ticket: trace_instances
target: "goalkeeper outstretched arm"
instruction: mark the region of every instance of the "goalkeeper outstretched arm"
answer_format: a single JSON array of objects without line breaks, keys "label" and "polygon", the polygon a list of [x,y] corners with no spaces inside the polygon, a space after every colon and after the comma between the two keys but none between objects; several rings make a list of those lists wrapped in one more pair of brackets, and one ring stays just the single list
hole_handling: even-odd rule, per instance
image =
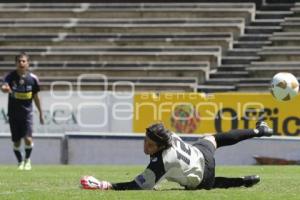
[{"label": "goalkeeper outstretched arm", "polygon": [[112,185],[111,189],[116,190],[140,190],[142,189],[134,180],[130,182],[116,183],[110,184]]},{"label": "goalkeeper outstretched arm", "polygon": [[156,184],[161,181],[166,173],[162,158],[161,152],[158,152],[158,153],[152,156],[151,155],[151,160],[149,164],[145,170],[133,180],[128,182],[112,183],[105,181],[99,181],[95,178],[91,176],[84,176],[81,180],[81,184],[83,189],[90,189],[111,190],[109,189],[116,190],[149,190],[153,189]]}]

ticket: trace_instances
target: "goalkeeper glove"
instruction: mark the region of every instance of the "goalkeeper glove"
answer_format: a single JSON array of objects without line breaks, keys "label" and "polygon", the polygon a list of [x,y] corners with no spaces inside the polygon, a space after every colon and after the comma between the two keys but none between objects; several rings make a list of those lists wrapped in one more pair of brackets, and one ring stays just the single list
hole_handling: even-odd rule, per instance
[{"label": "goalkeeper glove", "polygon": [[94,190],[92,189],[108,190],[112,188],[111,182],[110,184],[108,181],[100,181],[94,177],[92,176],[83,176],[80,180],[81,185],[83,189],[89,189]]}]

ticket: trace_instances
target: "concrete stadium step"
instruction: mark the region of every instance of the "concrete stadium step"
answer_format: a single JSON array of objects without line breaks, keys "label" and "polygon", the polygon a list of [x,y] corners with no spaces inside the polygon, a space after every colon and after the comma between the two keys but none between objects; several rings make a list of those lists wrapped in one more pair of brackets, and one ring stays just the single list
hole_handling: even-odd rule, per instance
[{"label": "concrete stadium step", "polygon": [[237,90],[236,86],[231,86],[227,85],[229,86],[221,85],[200,85],[197,87],[197,91],[200,92],[208,93],[225,92],[235,91]]},{"label": "concrete stadium step", "polygon": [[61,61],[68,60],[79,61],[84,60],[108,62],[117,61],[123,62],[126,61],[136,62],[175,61],[201,61],[209,62],[212,69],[220,65],[221,61],[221,48],[218,46],[205,46],[201,47],[133,47],[95,47],[91,48],[77,47],[70,48],[70,47],[61,48],[57,47],[53,48],[41,47],[21,48],[23,47],[0,47],[0,61],[6,61],[13,60],[14,55],[21,51],[25,51],[29,53],[33,61],[43,61],[49,59],[52,61]]},{"label": "concrete stadium step", "polygon": [[201,19],[195,18],[141,18],[137,19],[133,18],[126,19],[122,18],[111,19],[109,18],[101,19],[95,18],[97,19],[77,18],[21,18],[1,18],[1,26],[10,25],[17,25],[22,27],[22,23],[24,26],[29,25],[37,25],[41,24],[41,25],[45,24],[50,25],[63,25],[71,27],[77,25],[91,25],[96,24],[104,26],[108,24],[115,25],[117,26],[123,24],[123,25],[127,24],[131,25],[132,24],[166,24],[164,23],[173,24],[179,24],[184,23],[188,24],[190,23],[195,24],[199,23],[200,24],[210,23],[214,24],[227,23],[244,23],[244,19],[240,18],[199,18]]},{"label": "concrete stadium step", "polygon": [[288,32],[299,32],[300,28],[300,16],[298,17],[289,17],[285,18],[285,21],[280,25],[283,27],[283,31]]},{"label": "concrete stadium step", "polygon": [[58,33],[88,33],[92,32],[111,33],[148,33],[167,33],[210,32],[228,32],[233,33],[234,38],[235,38],[244,33],[244,28],[245,24],[243,19],[237,18],[222,18],[180,19],[171,18],[173,19],[166,18],[162,19],[158,18],[159,19],[83,19],[85,20],[77,19],[0,19],[0,32],[5,33]]},{"label": "concrete stadium step", "polygon": [[[88,76],[85,78],[81,78],[82,83],[105,83],[106,81],[110,82],[123,81],[129,81],[135,83],[162,83],[197,83],[197,80],[193,77],[166,77],[166,79],[162,79],[157,77],[108,77],[108,80],[101,79],[101,77],[95,76]],[[40,80],[44,82],[61,81],[68,81],[72,82],[77,83],[78,79],[77,75],[72,77],[70,76],[59,77],[55,76],[43,76],[39,78],[41,79]]]},{"label": "concrete stadium step", "polygon": [[266,77],[270,79],[274,75],[279,72],[289,72],[295,75],[300,77],[300,62],[281,62],[271,61],[269,62],[253,62],[245,69],[254,77]]},{"label": "concrete stadium step", "polygon": [[300,17],[296,17],[292,16],[293,17],[287,17],[285,18],[285,22],[298,22],[299,24],[300,18]]},{"label": "concrete stadium step", "polygon": [[247,71],[219,71],[215,73],[210,73],[209,76],[211,78],[238,78],[249,77],[249,72]]},{"label": "concrete stadium step", "polygon": [[83,90],[101,90],[108,91],[106,90],[121,91],[172,91],[191,92],[195,92],[197,89],[197,79],[193,77],[166,77],[163,79],[159,77],[107,77],[103,80],[103,76],[97,76],[97,73],[95,76],[79,77],[56,77],[39,77],[41,82],[41,90],[47,90],[52,89],[52,91],[59,90],[69,89],[71,84],[74,89]]},{"label": "concrete stadium step", "polygon": [[290,62],[284,61],[267,61],[269,62],[263,61],[255,61],[254,63],[253,61],[249,67],[251,66],[256,67],[284,67],[282,66],[293,67],[300,66],[300,62],[294,61],[288,61]]},{"label": "concrete stadium step", "polygon": [[235,41],[237,42],[233,42],[233,46],[234,50],[236,48],[248,48],[252,49],[250,48],[258,49],[264,47],[262,46],[267,46],[272,44],[272,42],[270,41]]},{"label": "concrete stadium step", "polygon": [[284,19],[257,19],[249,24],[251,25],[249,26],[280,26],[280,23],[284,22]]},{"label": "concrete stadium step", "polygon": [[116,46],[152,46],[156,45],[163,46],[173,46],[196,45],[200,46],[213,45],[217,45],[221,46],[224,50],[232,48],[233,38],[232,33],[197,33],[175,34],[91,34],[72,34],[63,33],[59,34],[0,34],[0,45],[12,46],[16,45],[23,46],[36,46],[40,45],[53,46],[69,46],[80,45],[84,44],[86,46],[109,46],[107,45]]},{"label": "concrete stadium step", "polygon": [[272,34],[272,37],[299,37],[300,35],[300,33],[296,32],[276,32]]},{"label": "concrete stadium step", "polygon": [[[124,62],[120,63],[114,62],[109,63],[105,62],[83,62],[85,61],[77,62],[69,62],[66,61],[62,62],[40,62],[33,62],[30,69],[34,73],[39,76],[79,76],[83,74],[100,74],[104,76],[131,77],[146,77],[150,76],[163,77],[196,77],[199,83],[201,83],[208,79],[209,71],[209,63],[205,62],[152,62],[146,63]],[[15,69],[15,63],[11,62],[0,62],[0,76],[4,76],[8,71]]]},{"label": "concrete stadium step", "polygon": [[66,40],[106,40],[129,39],[146,39],[144,40],[151,39],[163,39],[167,40],[176,39],[184,39],[203,38],[207,39],[211,38],[215,39],[219,38],[223,39],[224,38],[232,38],[232,34],[224,32],[216,33],[212,32],[210,33],[194,33],[182,34],[178,33],[166,34],[162,33],[162,34],[107,34],[98,33],[80,34],[57,33],[57,34],[53,33],[37,34],[0,34],[0,39],[5,40],[16,40],[20,41],[25,40],[43,40],[47,41],[49,40],[53,41]]},{"label": "concrete stadium step", "polygon": [[244,57],[228,56],[224,56],[226,57],[222,57],[222,62],[221,60],[222,65],[225,64],[249,64],[253,61],[258,60],[261,58],[257,56]]},{"label": "concrete stadium step", "polygon": [[[252,2],[250,3],[255,3],[257,8],[260,8],[263,4],[266,1],[264,0],[213,0],[213,2],[210,0],[197,0],[198,3],[213,3],[217,4],[222,3],[230,3],[241,4],[248,3]],[[183,2],[181,1],[176,1],[179,2]],[[146,2],[144,1],[146,0],[142,1],[142,2]],[[187,1],[182,1],[185,2]]]},{"label": "concrete stadium step", "polygon": [[215,79],[217,78],[212,78],[206,81],[205,83],[208,85],[231,85],[248,84],[269,84],[270,86],[271,77],[245,77],[243,78],[227,78],[219,79],[221,78]]},{"label": "concrete stadium step", "polygon": [[214,86],[218,85],[231,86],[233,86],[239,82],[240,82],[241,78],[211,78],[205,81],[205,85],[216,85]]},{"label": "concrete stadium step", "polygon": [[246,26],[245,31],[246,34],[271,34],[275,32],[278,32],[282,30],[282,27],[280,26],[266,26],[268,27],[264,26]]},{"label": "concrete stadium step", "polygon": [[297,0],[266,0],[266,3],[269,4],[275,4],[282,3],[280,4],[285,3],[293,4],[297,2]]},{"label": "concrete stadium step", "polygon": [[265,11],[257,10],[256,13],[256,20],[261,19],[283,19],[285,17],[290,16],[294,13],[291,11]]},{"label": "concrete stadium step", "polygon": [[255,15],[255,5],[251,3],[247,4],[213,4],[215,3],[207,4],[178,4],[174,3],[164,4],[153,4],[146,3],[142,4],[82,4],[82,6],[72,7],[63,6],[61,7],[57,6],[53,8],[52,6],[40,6],[38,7],[34,6],[22,8],[7,8],[4,4],[4,7],[0,8],[0,18],[16,18],[20,16],[24,18],[43,18],[51,16],[53,18],[130,18],[176,18],[180,17],[185,18],[200,18],[217,17],[222,18],[239,17],[244,18],[247,23],[254,19]]},{"label": "concrete stadium step", "polygon": [[31,9],[46,9],[50,8],[55,9],[78,9],[78,12],[83,10],[90,9],[111,9],[118,8],[129,9],[136,8],[134,9],[161,8],[207,8],[248,8],[255,5],[248,0],[238,4],[234,2],[224,0],[223,2],[219,1],[219,3],[212,2],[208,0],[206,1],[199,0],[196,2],[192,2],[190,1],[185,3],[183,2],[178,3],[178,2],[171,3],[167,2],[159,2],[155,1],[149,2],[145,1],[145,3],[135,2],[129,2],[114,4],[116,3],[104,3],[100,1],[99,2],[83,3],[73,3],[71,4],[67,2],[57,3],[54,4],[50,2],[44,2],[40,3],[36,2],[27,3],[21,2],[23,3],[5,4],[0,4],[2,9],[22,9],[26,10]]},{"label": "concrete stadium step", "polygon": [[261,67],[259,68],[255,67],[251,67],[247,68],[247,70],[251,75],[252,73],[253,77],[258,77],[269,78],[269,80],[276,74],[280,72],[287,72],[291,73],[296,76],[299,76],[300,78],[300,71],[299,67],[288,67],[282,66],[280,67]]},{"label": "concrete stadium step", "polygon": [[279,48],[276,46],[268,46],[270,47],[265,47],[259,52],[258,53],[259,56],[261,56],[262,60],[267,61],[300,61],[300,47],[292,47],[286,46],[288,47],[283,46]]},{"label": "concrete stadium step", "polygon": [[[209,67],[209,62],[105,62],[83,61],[64,61],[60,62],[46,61],[36,62],[31,62],[31,67],[34,69],[64,69],[89,68],[93,69],[102,68],[107,68],[112,70],[133,69],[139,68],[144,69],[149,69],[149,70],[157,68],[164,70],[164,68],[172,68],[180,70],[191,69],[204,68]],[[15,62],[9,61],[7,62],[0,62],[0,70],[4,68],[11,69],[15,69]]]},{"label": "concrete stadium step", "polygon": [[269,33],[267,34],[245,34],[241,36],[238,39],[240,43],[240,41],[245,42],[249,41],[253,42],[251,41],[256,42],[260,42],[260,41],[264,42],[268,40],[270,36],[271,36],[273,35]]},{"label": "concrete stadium step", "polygon": [[217,68],[219,72],[225,71],[229,72],[228,71],[230,72],[237,71],[243,71],[250,65],[245,64],[247,65],[234,64],[226,65],[224,64],[222,65]]},{"label": "concrete stadium step", "polygon": [[270,85],[270,81],[271,79],[263,77],[245,77],[243,78],[226,78],[220,79],[222,78],[215,79],[217,78],[212,78],[206,81],[205,84],[208,85],[212,85],[216,86],[217,85],[232,86],[236,86],[244,84],[261,84]]},{"label": "concrete stadium step", "polygon": [[271,11],[269,10],[276,11],[289,11],[292,6],[293,8],[294,4],[295,3],[267,3],[269,4],[265,4],[259,9],[265,11]]},{"label": "concrete stadium step", "polygon": [[274,33],[270,38],[270,40],[274,46],[300,46],[300,33],[296,32],[277,32],[279,33]]},{"label": "concrete stadium step", "polygon": [[270,83],[240,83],[236,85],[237,91],[250,92],[269,92],[270,90]]},{"label": "concrete stadium step", "polygon": [[226,53],[226,56],[243,56],[241,57],[248,56],[256,56],[258,51],[260,51],[260,48],[235,48],[230,50],[229,49]]},{"label": "concrete stadium step", "polygon": [[295,4],[295,5],[292,9],[291,7],[291,12],[293,12],[293,17],[300,17],[300,4],[298,3],[299,4]]},{"label": "concrete stadium step", "polygon": [[185,46],[171,47],[149,46],[145,47],[141,46],[142,47],[136,46],[130,47],[114,47],[106,46],[108,47],[103,46],[101,47],[81,46],[80,48],[77,46],[60,47],[60,46],[56,47],[56,46],[51,47],[43,46],[38,46],[24,47],[26,48],[19,46],[1,46],[0,48],[0,52],[17,52],[23,50],[27,52],[38,52],[42,53],[61,52],[96,52],[94,51],[101,52],[155,52],[173,52],[184,51],[193,52],[197,51],[214,52],[220,52],[220,49],[221,50],[219,46],[203,46],[195,47]]}]

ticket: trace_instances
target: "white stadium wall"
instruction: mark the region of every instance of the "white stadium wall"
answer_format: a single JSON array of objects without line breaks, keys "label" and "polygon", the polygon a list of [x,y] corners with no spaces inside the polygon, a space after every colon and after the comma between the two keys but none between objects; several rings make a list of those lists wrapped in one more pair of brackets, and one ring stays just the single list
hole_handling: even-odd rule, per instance
[{"label": "white stadium wall", "polygon": [[[63,134],[56,134],[54,133],[50,135],[48,134],[36,135],[34,139],[34,151],[33,151],[31,159],[33,163],[38,164],[60,164],[65,163],[65,149],[63,148],[64,136]],[[13,150],[13,146],[9,134],[0,134],[0,164],[14,164],[16,163],[16,159]],[[22,149],[24,149],[23,143],[22,145]]]},{"label": "white stadium wall", "polygon": [[[132,165],[146,165],[150,158],[143,153],[143,136],[131,134],[114,134],[78,133],[67,133],[66,135],[54,134],[47,135],[41,134],[35,136],[35,145],[32,157],[33,163],[38,164],[106,164],[119,165],[123,164]],[[262,156],[294,160],[300,160],[299,152],[300,142],[300,138],[296,137],[281,137],[275,136],[272,138],[261,138],[244,141],[233,146],[225,147],[221,148],[216,151],[216,163],[222,165],[251,165],[255,164],[254,156]],[[0,135],[0,164],[15,164],[16,162],[13,154],[11,142],[8,134]],[[183,139],[191,143],[195,142],[198,136],[182,136]]]},{"label": "white stadium wall", "polygon": [[[56,91],[50,92],[41,92],[40,96],[42,100],[42,107],[45,117],[45,125],[41,126],[38,121],[38,115],[35,107],[34,124],[34,133],[63,133],[67,131],[73,131],[80,132],[78,131],[99,132],[132,132],[133,95],[129,93],[93,92],[84,92],[70,91],[68,92]],[[0,95],[0,100],[1,104],[0,109],[1,113],[0,120],[0,133],[10,133],[9,129],[8,120],[6,115],[7,111],[7,95]]]},{"label": "white stadium wall", "polygon": [[[144,123],[143,121],[133,121],[135,115],[133,102],[135,97],[130,93],[113,93],[109,92],[105,93],[77,92],[59,92],[41,92],[42,104],[45,115],[46,124],[42,126],[38,123],[37,115],[35,113],[34,126],[34,150],[32,156],[33,163],[40,164],[147,164],[149,158],[143,154],[143,135],[134,129],[134,125],[140,125]],[[254,155],[296,160],[300,160],[299,147],[300,149],[300,137],[291,137],[275,136],[270,138],[251,139],[232,146],[219,149],[216,153],[216,160],[217,164],[228,165],[248,165],[255,164]],[[7,109],[7,95],[0,95],[1,106],[0,127],[0,164],[15,164],[16,162],[12,149],[12,145],[9,134],[9,128],[6,115]],[[188,134],[186,135],[181,135],[185,140],[192,141],[200,135],[194,134]],[[149,115],[141,110],[140,116],[145,120],[149,120]],[[289,127],[291,131],[300,130],[293,124]],[[298,109],[293,115],[287,116],[297,116]]]},{"label": "white stadium wall", "polygon": [[[71,134],[67,136],[68,150],[68,163],[71,164],[147,164],[149,161],[149,157],[143,154],[143,136],[123,135],[106,135]],[[251,139],[232,146],[224,147],[217,150],[215,156],[217,164],[224,165],[252,165],[256,163],[254,156],[262,156],[279,158],[283,159],[300,160],[299,152],[300,142],[300,138],[290,137],[281,137],[275,136],[272,138],[265,138]],[[186,141],[192,143],[196,141],[198,137],[196,136],[185,136],[187,135],[181,137]]]}]

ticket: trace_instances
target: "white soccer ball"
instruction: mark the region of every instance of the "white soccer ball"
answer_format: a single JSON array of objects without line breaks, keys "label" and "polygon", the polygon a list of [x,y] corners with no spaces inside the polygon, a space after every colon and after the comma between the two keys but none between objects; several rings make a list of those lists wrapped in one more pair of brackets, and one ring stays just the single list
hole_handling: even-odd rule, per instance
[{"label": "white soccer ball", "polygon": [[277,73],[272,79],[271,84],[271,93],[275,98],[276,100],[281,101],[288,101],[295,97],[298,93],[299,89],[299,83],[297,79],[293,74],[285,72],[279,72],[281,73]]}]

